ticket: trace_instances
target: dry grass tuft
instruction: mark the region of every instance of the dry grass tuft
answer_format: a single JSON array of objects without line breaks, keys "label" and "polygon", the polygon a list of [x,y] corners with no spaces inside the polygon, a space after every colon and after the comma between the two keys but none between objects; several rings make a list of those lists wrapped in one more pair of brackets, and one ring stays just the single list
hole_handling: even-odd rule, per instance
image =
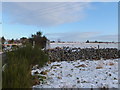
[{"label": "dry grass tuft", "polygon": [[102,69],[104,67],[99,66],[97,67],[95,68],[97,69]]},{"label": "dry grass tuft", "polygon": [[109,63],[110,66],[114,65],[114,63],[110,62]]},{"label": "dry grass tuft", "polygon": [[86,65],[82,64],[78,66],[74,66],[77,68],[80,67],[88,67]]}]

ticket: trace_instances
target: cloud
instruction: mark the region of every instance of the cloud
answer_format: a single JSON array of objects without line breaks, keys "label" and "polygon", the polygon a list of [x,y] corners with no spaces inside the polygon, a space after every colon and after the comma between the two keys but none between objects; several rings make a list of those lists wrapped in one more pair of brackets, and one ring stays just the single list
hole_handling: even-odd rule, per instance
[{"label": "cloud", "polygon": [[99,32],[68,32],[64,33],[56,33],[46,34],[46,36],[52,40],[62,39],[60,40],[64,41],[85,41],[90,38],[99,34]]},{"label": "cloud", "polygon": [[107,41],[118,41],[118,35],[101,35],[93,38],[97,39],[95,40]]},{"label": "cloud", "polygon": [[[27,25],[33,25],[46,27],[49,26],[53,26],[66,23],[79,21],[80,20],[85,16],[84,10],[88,8],[89,7],[89,3],[75,2],[70,3],[66,2],[61,2],[57,3],[53,2],[13,2],[9,3],[7,2],[5,3],[4,1],[3,6],[3,13],[4,13],[11,18],[9,21],[9,23],[15,24],[16,23]],[[8,22],[8,21],[9,20],[5,21]]]},{"label": "cloud", "polygon": [[97,40],[98,41],[118,41],[118,35],[101,35],[101,33],[99,32],[68,32],[64,33],[50,33],[45,35],[51,40],[56,40],[60,39],[62,41],[84,41],[88,40],[93,41]]}]

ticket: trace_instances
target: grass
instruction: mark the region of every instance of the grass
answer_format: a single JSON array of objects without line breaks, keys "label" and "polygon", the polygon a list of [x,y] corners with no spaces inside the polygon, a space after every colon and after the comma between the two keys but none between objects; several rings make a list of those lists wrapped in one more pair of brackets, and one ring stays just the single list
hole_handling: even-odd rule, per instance
[{"label": "grass", "polygon": [[33,77],[31,75],[31,70],[32,66],[36,65],[36,64],[40,65],[38,66],[41,67],[48,61],[48,57],[47,56],[40,48],[36,46],[33,49],[31,45],[27,45],[26,47],[19,48],[13,51],[9,52],[6,53],[7,59],[7,64],[5,68],[5,70],[6,71],[2,72],[3,79],[2,86],[4,88],[31,88],[33,83],[33,79],[32,79]]},{"label": "grass", "polygon": [[0,55],[0,69],[1,67],[0,72],[0,90],[2,87],[2,55]]},{"label": "grass", "polygon": [[[2,69],[0,69],[0,90],[2,87]],[[0,68],[2,68],[2,55],[0,55]],[[2,44],[0,42],[0,52],[2,52]]]}]

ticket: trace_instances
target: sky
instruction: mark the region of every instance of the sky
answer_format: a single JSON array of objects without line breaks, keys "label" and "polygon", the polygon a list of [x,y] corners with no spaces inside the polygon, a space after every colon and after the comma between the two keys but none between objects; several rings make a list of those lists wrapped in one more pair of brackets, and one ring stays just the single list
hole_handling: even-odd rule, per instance
[{"label": "sky", "polygon": [[37,31],[41,31],[49,40],[53,40],[57,41],[58,39],[62,41],[84,41],[88,40],[95,41],[95,40],[100,41],[117,41],[118,39],[118,3],[116,2],[83,2],[85,3],[79,2],[3,2],[2,5],[2,36],[3,36],[7,39],[18,39],[22,37],[30,37],[32,33],[34,35]]}]

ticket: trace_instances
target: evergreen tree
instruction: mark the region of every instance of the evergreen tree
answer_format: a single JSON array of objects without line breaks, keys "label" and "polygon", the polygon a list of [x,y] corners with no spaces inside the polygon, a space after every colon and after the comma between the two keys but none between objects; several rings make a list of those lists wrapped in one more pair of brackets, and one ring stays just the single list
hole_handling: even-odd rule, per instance
[{"label": "evergreen tree", "polygon": [[33,43],[34,41],[35,43],[35,45],[40,46],[38,47],[45,48],[46,46],[47,38],[44,36],[42,36],[42,32],[38,31],[40,32],[35,33],[37,34],[32,34],[30,38],[29,37],[29,41],[32,45]]},{"label": "evergreen tree", "polygon": [[4,37],[4,35],[1,39],[2,44],[4,44],[6,40]]},{"label": "evergreen tree", "polygon": [[89,40],[87,40],[86,43],[89,43]]}]

